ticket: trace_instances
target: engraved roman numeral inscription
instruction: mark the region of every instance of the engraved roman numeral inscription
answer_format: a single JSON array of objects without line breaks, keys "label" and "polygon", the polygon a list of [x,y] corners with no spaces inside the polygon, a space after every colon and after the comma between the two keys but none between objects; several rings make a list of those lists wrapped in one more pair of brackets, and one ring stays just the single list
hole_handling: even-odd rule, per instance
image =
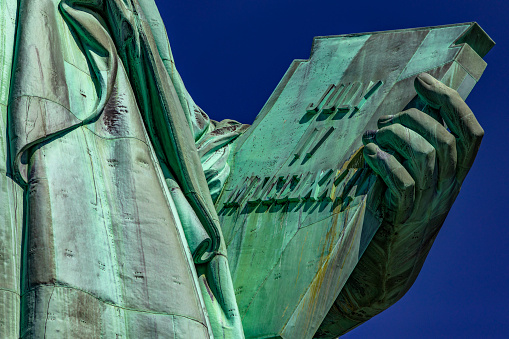
[{"label": "engraved roman numeral inscription", "polygon": [[359,111],[369,98],[380,88],[383,83],[380,79],[377,81],[370,81],[369,83],[355,82],[347,84],[342,84],[340,83],[336,85],[333,84],[329,85],[318,101],[309,104],[306,109],[306,113],[311,114],[323,113],[328,114],[332,114],[336,112],[343,113],[349,113],[353,108]]},{"label": "engraved roman numeral inscription", "polygon": [[[369,171],[363,168],[359,168],[353,171],[343,170],[322,170],[315,173],[309,171],[301,174],[292,174],[262,178],[256,175],[246,178],[244,182],[240,184],[230,193],[224,206],[229,208],[243,206],[247,204],[251,205],[266,204],[284,204],[288,202],[333,202],[342,195],[351,191],[356,186],[367,188],[366,183],[370,180]],[[360,174],[363,179],[358,179]]]},{"label": "engraved roman numeral inscription", "polygon": [[315,154],[318,149],[333,132],[335,129],[334,127],[324,128],[326,129],[313,128],[309,129],[301,139],[298,144],[294,153],[295,159],[301,158],[305,153],[305,159],[309,159]]}]

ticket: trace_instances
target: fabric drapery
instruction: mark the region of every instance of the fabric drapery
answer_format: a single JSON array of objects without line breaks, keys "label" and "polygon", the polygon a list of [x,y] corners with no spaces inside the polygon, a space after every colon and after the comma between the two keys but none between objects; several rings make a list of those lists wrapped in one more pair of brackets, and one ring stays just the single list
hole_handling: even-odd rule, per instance
[{"label": "fabric drapery", "polygon": [[129,336],[139,332],[173,334],[179,337],[242,337],[243,333],[229,272],[226,251],[212,197],[217,197],[228,174],[229,143],[248,127],[232,121],[212,122],[190,97],[176,71],[163,24],[153,0],[131,1],[116,0],[36,1],[20,0],[17,13],[16,39],[8,106],[9,143],[12,177],[24,188],[25,214],[23,245],[19,253],[21,316],[12,315],[8,323],[19,323],[21,337],[56,336]]}]

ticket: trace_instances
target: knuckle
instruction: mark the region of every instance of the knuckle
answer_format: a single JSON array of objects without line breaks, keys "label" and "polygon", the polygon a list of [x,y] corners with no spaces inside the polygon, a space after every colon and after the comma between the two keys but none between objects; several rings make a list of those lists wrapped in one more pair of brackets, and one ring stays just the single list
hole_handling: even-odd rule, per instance
[{"label": "knuckle", "polygon": [[401,167],[395,168],[392,170],[392,174],[393,174],[397,184],[396,185],[400,191],[405,192],[411,190],[413,190],[415,186],[415,182],[411,175],[408,172],[404,166],[399,166]]},{"label": "knuckle", "polygon": [[483,128],[479,125],[478,125],[473,128],[472,129],[471,134],[474,140],[479,140],[479,141],[483,138],[484,134],[484,132]]},{"label": "knuckle", "polygon": [[415,181],[412,179],[408,179],[404,181],[401,188],[403,192],[409,192],[414,190],[415,186]]},{"label": "knuckle", "polygon": [[422,166],[421,171],[430,166],[430,164],[434,163],[434,162],[436,158],[436,150],[432,147],[426,147],[425,149],[418,151],[414,153],[415,155],[416,160],[419,165]]},{"label": "knuckle", "polygon": [[447,132],[446,134],[445,132],[442,138],[443,140],[443,144],[446,148],[448,152],[451,152],[455,150],[456,148],[456,138],[451,134]]},{"label": "knuckle", "polygon": [[431,147],[429,147],[426,151],[425,155],[425,159],[429,162],[430,161],[434,161],[434,160],[436,157],[436,152],[435,148]]},{"label": "knuckle", "polygon": [[480,141],[484,135],[484,131],[472,111],[469,108],[461,119],[461,122],[463,126],[463,133],[466,140],[475,142],[476,141]]},{"label": "knuckle", "polygon": [[456,138],[451,134],[447,132],[445,133],[444,133],[442,137],[443,141],[443,143],[449,147],[455,147],[456,145]]},{"label": "knuckle", "polygon": [[402,198],[406,200],[413,200],[415,193],[415,181],[413,180],[405,180],[400,188]]}]

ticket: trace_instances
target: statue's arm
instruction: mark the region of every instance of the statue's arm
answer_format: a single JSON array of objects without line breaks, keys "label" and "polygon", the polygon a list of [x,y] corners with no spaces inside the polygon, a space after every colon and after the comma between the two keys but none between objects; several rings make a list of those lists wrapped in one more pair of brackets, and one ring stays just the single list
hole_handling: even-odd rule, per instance
[{"label": "statue's arm", "polygon": [[415,86],[419,96],[431,106],[430,115],[414,109],[389,116],[381,117],[378,123],[379,130],[366,132],[363,138],[365,161],[383,180],[387,187],[384,199],[385,219],[351,275],[317,333],[317,337],[336,337],[361,324],[392,305],[402,297],[415,281],[435,238],[443,223],[477,154],[484,132],[470,109],[456,92],[424,73],[416,79]]},{"label": "statue's arm", "polygon": [[429,227],[413,227],[409,225],[393,225],[389,223],[383,223],[373,238],[320,327],[316,337],[323,338],[335,338],[355,328],[391,306],[405,294],[416,280],[445,216]]}]

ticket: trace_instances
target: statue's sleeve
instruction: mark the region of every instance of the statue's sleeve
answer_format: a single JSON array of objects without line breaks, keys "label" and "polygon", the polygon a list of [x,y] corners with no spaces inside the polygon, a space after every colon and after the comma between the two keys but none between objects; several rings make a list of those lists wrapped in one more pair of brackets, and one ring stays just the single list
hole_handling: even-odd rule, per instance
[{"label": "statue's sleeve", "polygon": [[139,1],[149,24],[161,58],[166,69],[173,83],[190,128],[192,132],[213,201],[217,199],[227,178],[230,173],[230,167],[227,161],[229,157],[231,149],[231,142],[234,140],[247,129],[249,125],[228,119],[219,122],[210,119],[206,113],[196,104],[188,92],[176,68],[174,59],[169,42],[167,32],[160,14],[153,1]]},{"label": "statue's sleeve", "polygon": [[387,222],[382,224],[359,261],[321,325],[316,334],[316,338],[336,338],[357,327],[388,308],[401,299],[414,283],[421,269],[445,218],[445,216],[433,220],[425,227],[414,227],[413,225],[395,226]]}]

